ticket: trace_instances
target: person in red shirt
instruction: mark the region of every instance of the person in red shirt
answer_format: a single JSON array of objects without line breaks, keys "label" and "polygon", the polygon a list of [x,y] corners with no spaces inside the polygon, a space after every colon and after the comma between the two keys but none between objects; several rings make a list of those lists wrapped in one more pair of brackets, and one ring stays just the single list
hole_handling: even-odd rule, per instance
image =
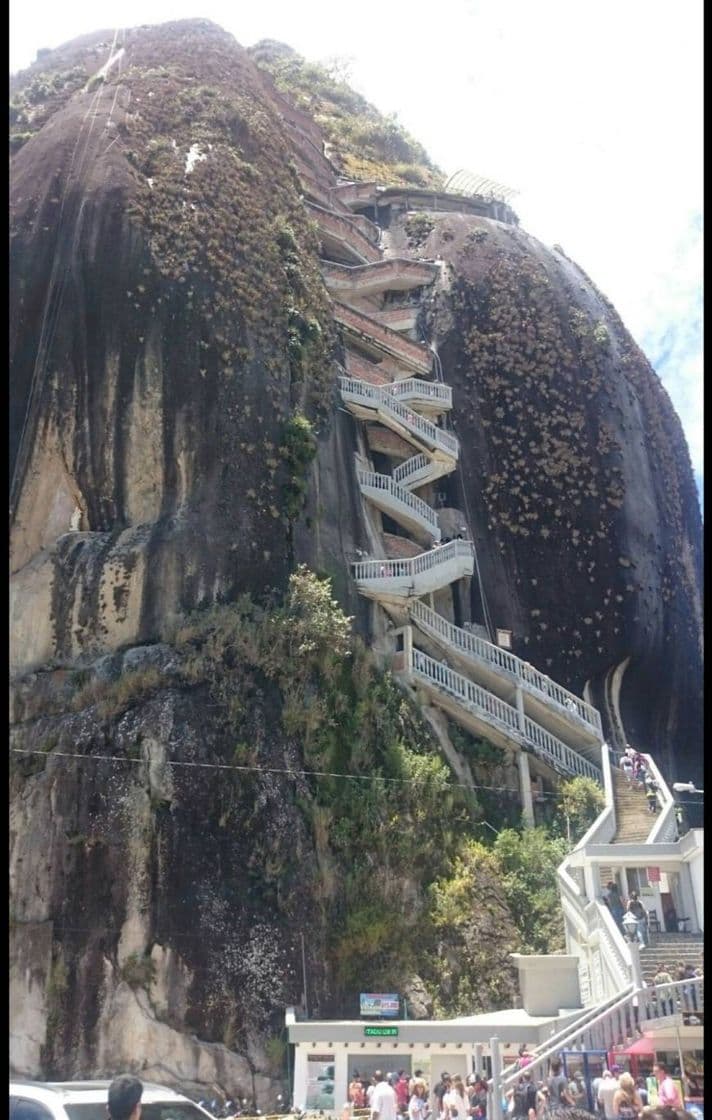
[{"label": "person in red shirt", "polygon": [[399,1111],[403,1112],[407,1112],[409,1101],[409,1080],[405,1072],[401,1070],[397,1081],[394,1087],[396,1093]]}]

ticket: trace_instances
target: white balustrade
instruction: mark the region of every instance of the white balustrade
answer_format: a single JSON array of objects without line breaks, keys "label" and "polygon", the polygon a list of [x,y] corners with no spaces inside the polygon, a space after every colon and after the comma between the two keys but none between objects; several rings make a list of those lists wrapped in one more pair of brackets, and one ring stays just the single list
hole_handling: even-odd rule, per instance
[{"label": "white balustrade", "polygon": [[462,540],[455,540],[414,557],[406,559],[358,561],[352,565],[353,573],[355,581],[411,578],[457,559],[473,559],[474,554],[471,542]]},{"label": "white balustrade", "polygon": [[432,382],[414,378],[409,378],[393,382],[387,386],[387,391],[399,399],[419,400],[418,399],[436,402],[444,408],[452,408],[452,391],[451,387],[438,382]]},{"label": "white balustrade", "polygon": [[345,399],[350,398],[363,405],[389,414],[405,428],[432,445],[445,451],[456,458],[459,453],[459,442],[455,436],[438,427],[398,401],[388,389],[372,385],[361,380],[345,377],[339,377],[339,387]]},{"label": "white balustrade", "polygon": [[428,475],[432,469],[432,461],[425,455],[421,453],[410,458],[393,470],[393,477],[396,482],[403,485],[419,485],[426,481]]},{"label": "white balustrade", "polygon": [[[420,601],[411,605],[411,615],[417,623],[453,647],[500,670],[510,674],[548,701],[552,701],[571,712],[574,704],[576,714],[597,731],[601,730],[600,715],[597,710],[584,702],[514,655],[464,629],[455,626]],[[400,470],[409,465],[412,460],[408,460]]]},{"label": "white balustrade", "polygon": [[[490,720],[501,724],[520,743],[526,742],[538,756],[560,773],[587,776],[602,784],[602,774],[595,765],[526,717],[522,721],[517,710],[490,692],[455,671],[418,650],[413,650],[412,668],[415,673],[424,677],[455,697],[467,708],[473,708]],[[465,542],[455,541],[451,544],[461,544]],[[445,545],[441,551],[451,546]]]},{"label": "white balustrade", "polygon": [[418,518],[426,527],[432,536],[439,540],[440,532],[436,513],[428,504],[397,483],[389,476],[357,468],[357,476],[361,488],[378,491],[389,496],[393,504],[405,506],[410,514]]}]

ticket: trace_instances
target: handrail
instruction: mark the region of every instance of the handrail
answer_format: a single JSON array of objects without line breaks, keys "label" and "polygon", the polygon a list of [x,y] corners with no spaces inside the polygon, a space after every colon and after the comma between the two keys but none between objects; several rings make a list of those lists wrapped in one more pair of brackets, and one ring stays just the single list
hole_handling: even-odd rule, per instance
[{"label": "handrail", "polygon": [[420,601],[411,604],[411,613],[416,620],[435,632],[451,646],[488,663],[510,674],[547,698],[561,704],[560,695],[577,702],[576,709],[579,716],[598,731],[601,727],[600,715],[597,710],[564,689],[513,654],[459,627],[454,626]]},{"label": "handrail", "polygon": [[459,452],[459,442],[455,436],[427,420],[400,402],[386,389],[372,385],[362,380],[339,376],[339,386],[342,394],[349,394],[362,400],[372,407],[384,410],[394,415],[401,423],[428,442],[445,450],[456,458]]},{"label": "handrail", "polygon": [[651,775],[658,785],[658,799],[661,805],[661,811],[656,816],[655,822],[647,839],[647,843],[656,843],[677,840],[677,824],[675,818],[675,801],[666,782],[653,758],[648,754],[644,754],[646,765]]},{"label": "handrail", "polygon": [[352,565],[354,577],[357,581],[368,579],[409,578],[458,558],[473,558],[473,547],[471,542],[462,540],[454,540],[445,545],[430,550],[408,559],[358,561]]},{"label": "handrail", "polygon": [[418,517],[428,525],[432,535],[439,539],[440,533],[437,516],[435,512],[428,504],[394,481],[393,477],[362,469],[357,467],[357,477],[361,487],[366,487],[388,493],[397,501],[405,505]]},{"label": "handrail", "polygon": [[388,386],[388,391],[398,398],[416,398],[420,397],[435,400],[448,407],[452,407],[452,387],[436,382],[431,382],[416,378],[408,378],[392,382]]},{"label": "handrail", "polygon": [[340,212],[320,205],[316,203],[309,203],[310,206],[323,212],[335,218],[342,220],[361,232],[365,239],[369,241],[372,245],[377,246],[380,236],[380,228],[362,215],[356,215],[347,211]]},{"label": "handrail", "polygon": [[[538,725],[525,717],[523,727],[517,709],[455,671],[418,650],[412,650],[412,661],[409,668],[437,684],[441,688],[455,697],[464,705],[471,705],[505,727],[509,733],[514,732],[513,738],[523,745],[527,745],[559,773],[586,775],[597,781],[601,781],[601,774],[593,764]],[[461,544],[465,542],[456,541],[450,543]]]},{"label": "handrail", "polygon": [[431,460],[425,455],[421,453],[413,456],[394,469],[393,473],[393,477],[396,482],[402,484],[406,479],[410,478],[415,474],[430,466]]}]

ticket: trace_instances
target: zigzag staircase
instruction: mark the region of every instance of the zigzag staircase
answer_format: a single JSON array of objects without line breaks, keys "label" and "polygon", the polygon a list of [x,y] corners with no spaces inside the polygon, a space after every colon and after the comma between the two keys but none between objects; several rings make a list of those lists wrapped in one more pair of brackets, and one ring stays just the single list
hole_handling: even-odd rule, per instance
[{"label": "zigzag staircase", "polygon": [[[383,607],[406,636],[393,667],[401,682],[474,733],[534,757],[545,771],[567,776],[582,774],[602,781],[598,757],[602,738],[600,718],[595,709],[518,658],[452,623],[422,600],[474,575],[475,558],[473,541],[461,538],[443,542],[437,510],[431,505],[431,484],[457,470],[460,446],[456,436],[441,425],[452,404],[452,389],[434,377],[434,352],[414,337],[420,296],[441,275],[438,263],[386,257],[379,248],[378,226],[354,214],[363,194],[355,184],[353,190],[333,190],[331,209],[314,200],[313,188],[309,208],[319,227],[322,247],[322,274],[333,301],[333,315],[342,328],[346,365],[339,387],[343,404],[358,422],[365,449],[356,462],[356,478],[378,536],[379,520],[373,521],[373,511],[392,519],[403,536],[381,533],[383,556],[353,563],[353,575],[360,593]],[[370,457],[377,452],[391,462],[376,471]],[[372,188],[363,195],[372,205]],[[414,554],[408,540],[423,550]]]}]

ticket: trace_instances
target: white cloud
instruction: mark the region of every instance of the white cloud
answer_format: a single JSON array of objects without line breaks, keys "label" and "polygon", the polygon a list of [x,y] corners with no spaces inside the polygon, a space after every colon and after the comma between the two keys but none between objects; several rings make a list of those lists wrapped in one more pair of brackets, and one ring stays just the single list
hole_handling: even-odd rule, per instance
[{"label": "white cloud", "polygon": [[287,42],[309,58],[349,57],[353,84],[384,112],[394,111],[448,174],[460,167],[487,174],[521,190],[515,204],[524,228],[547,243],[560,242],[615,305],[635,338],[655,364],[664,338],[675,338],[673,353],[659,369],[684,425],[696,470],[701,475],[701,340],[696,322],[701,281],[700,235],[690,227],[694,214],[701,214],[702,58],[702,0],[576,0],[442,0],[436,5],[388,5],[379,0],[363,0],[353,8],[334,7],[333,0],[263,0],[257,5],[239,5],[219,0],[126,0],[119,7],[107,0],[27,5],[11,0],[11,67],[27,65],[38,49],[122,20],[124,26],[202,15],[220,24],[246,46],[266,36]]}]

